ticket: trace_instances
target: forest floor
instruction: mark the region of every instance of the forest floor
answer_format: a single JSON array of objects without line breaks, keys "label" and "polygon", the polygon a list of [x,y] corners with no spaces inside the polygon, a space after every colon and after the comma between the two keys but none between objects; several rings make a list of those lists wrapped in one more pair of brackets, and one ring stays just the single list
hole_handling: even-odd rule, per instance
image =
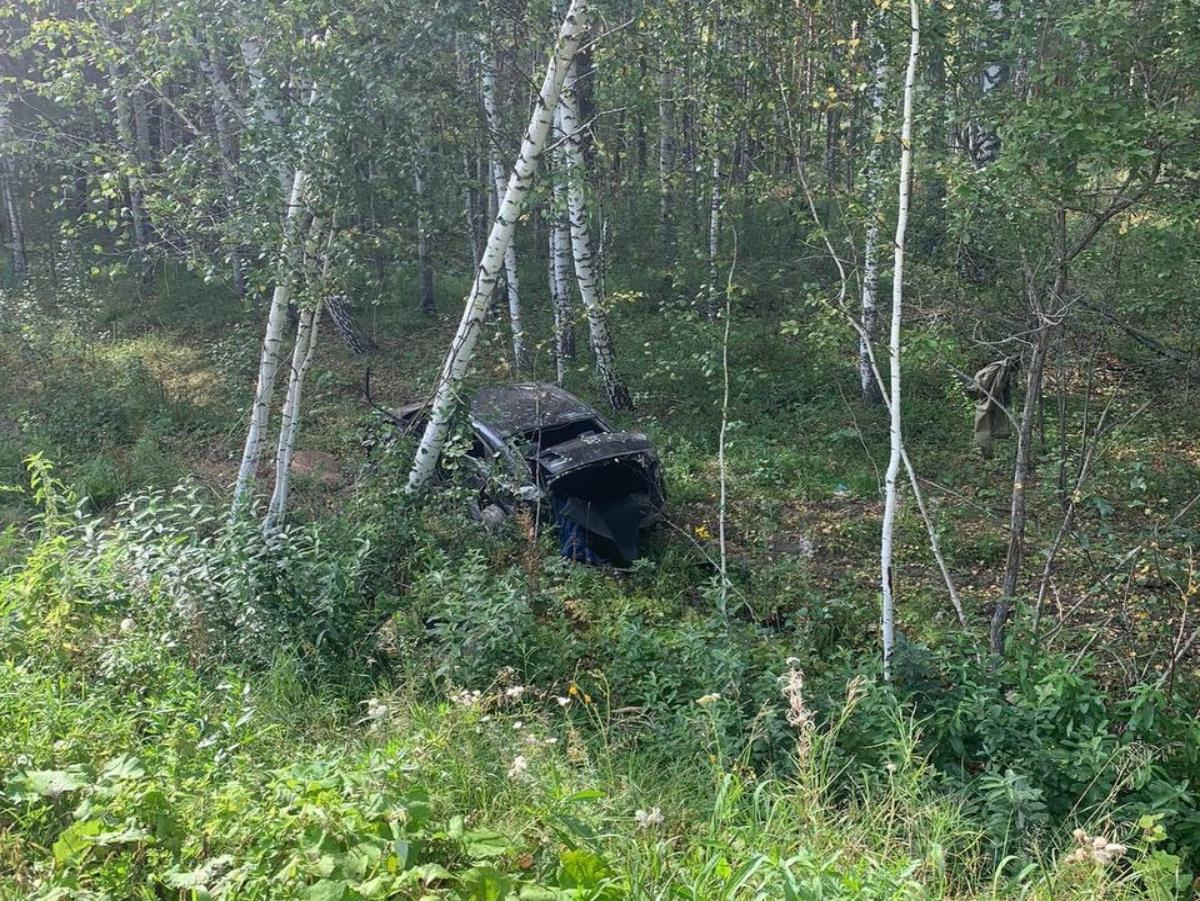
[{"label": "forest floor", "polygon": [[[1071,869],[1053,861],[1074,826],[1123,828],[1153,844],[1153,823],[1134,828],[1101,803],[1083,819],[1055,820],[1050,787],[1026,804],[1017,782],[990,789],[1008,799],[1002,813],[948,790],[915,721],[897,722],[858,695],[852,676],[877,657],[879,487],[888,443],[884,418],[857,401],[847,339],[831,316],[763,277],[738,298],[730,343],[729,543],[731,602],[725,624],[714,621],[721,330],[691,315],[677,291],[609,278],[613,325],[637,409],[614,420],[649,433],[665,463],[669,524],[658,529],[643,561],[626,577],[561,566],[548,539],[512,523],[495,539],[444,503],[408,519],[404,564],[371,597],[395,598],[402,609],[349,677],[323,677],[282,650],[262,667],[204,666],[205,650],[133,645],[126,619],[101,605],[21,612],[20,635],[5,627],[0,764],[9,809],[0,807],[0,893],[110,891],[124,879],[198,898],[222,884],[238,898],[309,892],[305,897],[502,897],[524,885],[527,897],[966,897],[1028,892],[1045,897],[1141,896],[1152,879],[1141,870]],[[235,474],[262,316],[221,291],[175,275],[155,286],[61,284],[8,300],[0,337],[0,484],[28,485],[22,460],[40,452],[87,516],[120,517],[120,497],[190,481],[200,503],[219,511]],[[1031,645],[1075,663],[1113,699],[1147,685],[1200,684],[1200,657],[1170,663],[1194,622],[1197,464],[1195,404],[1161,391],[1153,372],[1111,358],[1084,372],[1050,371],[1036,447],[1025,596],[1033,596],[1045,555],[1073,495],[1079,512],[1049,582],[1041,633]],[[914,505],[906,500],[898,534],[898,618],[917,686],[940,666],[927,650],[982,642],[1004,565],[1013,440],[984,462],[972,446],[972,408],[953,373],[984,364],[935,331],[914,348],[906,404],[906,439],[970,620],[962,636]],[[396,498],[404,462],[369,467],[364,441],[382,427],[361,395],[368,366],[374,399],[392,406],[424,397],[453,328],[465,282],[444,278],[434,319],[404,309],[405,298],[362,313],[379,352],[354,358],[326,334],[310,377],[299,449],[332,471],[297,478],[295,520],[301,528],[344,519],[361,497]],[[6,616],[47,591],[47,575],[30,564],[30,522],[48,522],[28,490],[0,495],[0,564],[11,566],[0,608]],[[502,322],[489,325],[472,382],[513,380]],[[1072,493],[1082,434],[1111,403],[1092,478]],[[814,735],[778,684],[803,668],[821,724]],[[889,763],[881,777],[849,789],[837,777],[854,754]],[[566,387],[597,401],[584,338]],[[1024,828],[1026,871],[997,861]],[[528,296],[532,333],[548,335],[544,297]],[[492,634],[518,601],[535,612],[504,634]],[[538,342],[535,374],[553,372],[547,340]],[[64,556],[51,579],[95,581],[98,573],[69,576]],[[1030,710],[1047,704],[1043,681],[1031,687]],[[1013,630],[1026,633],[1030,610],[1021,606]],[[871,719],[891,737],[868,742]]]}]

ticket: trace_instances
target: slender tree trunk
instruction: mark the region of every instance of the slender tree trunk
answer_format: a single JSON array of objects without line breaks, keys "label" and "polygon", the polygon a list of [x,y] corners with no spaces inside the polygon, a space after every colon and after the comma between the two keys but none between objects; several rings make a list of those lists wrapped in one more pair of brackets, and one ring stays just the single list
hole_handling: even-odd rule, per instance
[{"label": "slender tree trunk", "polygon": [[343,345],[355,355],[366,355],[376,350],[376,344],[369,335],[365,334],[355,321],[353,309],[347,296],[341,293],[332,293],[325,297],[322,308]]},{"label": "slender tree trunk", "polygon": [[124,165],[127,171],[126,180],[135,246],[140,256],[144,255],[151,242],[150,223],[145,210],[141,174],[142,170],[135,127],[133,109],[130,96],[113,64],[109,67],[109,80],[115,108],[118,137],[125,160]]},{"label": "slender tree trunk", "polygon": [[[981,168],[995,161],[1001,152],[1001,141],[992,126],[976,121],[969,126],[969,153],[976,167]],[[1008,66],[1005,62],[994,61],[987,64],[980,76],[980,84],[984,101],[1008,79]],[[988,11],[993,20],[999,22],[1004,18],[1004,0],[988,0]]]},{"label": "slender tree trunk", "polygon": [[564,383],[567,366],[576,356],[574,325],[570,305],[571,240],[568,213],[567,188],[561,167],[557,169],[553,186],[553,212],[549,236],[550,281],[553,301],[556,377],[558,385]]},{"label": "slender tree trunk", "polygon": [[[284,116],[277,101],[269,90],[268,81],[262,69],[262,46],[257,36],[252,35],[241,40],[240,48],[249,78],[255,109],[261,122],[270,132],[281,133],[284,125]],[[290,207],[290,193],[293,179],[291,170],[283,155],[279,153],[279,158],[276,164],[276,171],[284,204],[288,204],[284,212],[285,216]]]},{"label": "slender tree trunk", "polygon": [[414,168],[414,187],[416,203],[419,305],[422,312],[428,315],[434,315],[436,311],[433,280],[434,276],[430,246],[428,201],[427,192],[424,148],[421,149],[421,157]]},{"label": "slender tree trunk", "polygon": [[319,302],[314,308],[303,310],[300,315],[287,392],[281,415],[281,425],[275,463],[275,485],[263,525],[264,534],[270,535],[281,527],[287,512],[290,486],[290,468],[301,419],[301,398],[304,379],[311,364],[317,337],[321,306]]},{"label": "slender tree trunk", "polygon": [[22,210],[16,199],[16,168],[13,163],[14,145],[9,108],[6,101],[0,99],[0,198],[8,226],[9,242],[14,274],[18,280],[23,278],[28,270]]},{"label": "slender tree trunk", "polygon": [[1050,323],[1043,316],[1035,333],[1033,350],[1028,371],[1024,406],[1017,434],[1017,445],[1010,505],[1010,528],[1005,570],[1001,590],[1001,596],[994,611],[991,626],[991,646],[994,654],[1001,655],[1004,651],[1006,625],[1016,594],[1024,561],[1024,538],[1027,515],[1026,504],[1026,487],[1032,468],[1032,442],[1035,413],[1040,395],[1050,332]]},{"label": "slender tree trunk", "polygon": [[674,161],[675,112],[674,107],[674,72],[668,62],[660,75],[658,110],[659,128],[658,171],[659,203],[659,225],[663,264],[668,270],[676,264],[677,240],[672,200],[671,184]]},{"label": "slender tree trunk", "polygon": [[573,66],[559,104],[559,126],[565,137],[564,148],[566,162],[568,205],[574,263],[580,297],[588,319],[590,341],[599,375],[611,407],[616,411],[632,407],[631,397],[616,372],[614,361],[615,354],[601,300],[599,278],[587,217],[584,161],[580,139],[581,127],[575,93],[575,76]]},{"label": "slender tree trunk", "polygon": [[[273,388],[278,369],[284,325],[287,320],[292,288],[302,254],[300,223],[307,176],[303,168],[298,168],[294,174],[284,226],[281,268],[273,294],[261,351],[258,377],[250,412],[250,423],[233,495],[232,514],[237,515],[244,509],[257,469],[266,438]],[[315,97],[315,87],[310,96],[310,104]]]},{"label": "slender tree trunk", "polygon": [[870,342],[875,338],[877,327],[878,258],[879,254],[878,240],[882,213],[880,202],[883,174],[883,112],[886,90],[886,52],[876,24],[872,29],[877,52],[875,71],[870,93],[870,101],[873,112],[871,135],[872,142],[867,164],[864,204],[868,217],[864,248],[864,262],[861,301],[861,331],[859,338],[858,364],[861,398],[867,405],[876,406],[882,403],[882,395],[872,369]]},{"label": "slender tree trunk", "polygon": [[[481,81],[488,142],[488,151],[493,190],[493,207],[497,208],[505,189],[505,174],[498,152],[500,129],[496,103],[496,84],[495,71],[487,46],[480,54]],[[528,363],[519,295],[519,281],[514,243],[510,242],[505,252],[504,267],[513,346],[514,366],[518,373],[527,371]],[[481,42],[487,44],[486,37]]]},{"label": "slender tree trunk", "polygon": [[881,571],[882,605],[881,627],[883,646],[883,670],[885,679],[891,679],[891,667],[895,644],[895,588],[892,564],[894,534],[898,503],[898,479],[903,453],[901,402],[901,335],[905,241],[911,188],[913,111],[919,43],[919,0],[910,0],[911,38],[904,90],[898,211],[894,250],[891,331],[889,337],[890,369],[890,455],[885,480],[885,506],[881,536],[880,567]]},{"label": "slender tree trunk", "polygon": [[463,172],[465,177],[463,193],[463,207],[474,267],[478,267],[481,260],[483,251],[479,237],[478,221],[479,217],[478,206],[478,193],[474,185],[475,168],[470,159],[468,151],[464,146],[462,153]]},{"label": "slender tree trunk", "polygon": [[408,491],[418,491],[433,474],[445,442],[451,416],[457,403],[459,386],[470,364],[483,320],[490,304],[507,246],[511,242],[522,204],[528,192],[551,127],[562,86],[586,25],[590,0],[572,0],[546,71],[523,142],[479,266],[461,321],[446,358],[436,387],[429,420],[418,448],[408,483]]},{"label": "slender tree trunk", "polygon": [[704,311],[705,317],[711,320],[716,318],[718,311],[719,290],[718,286],[722,204],[721,185],[722,170],[720,151],[715,151],[711,158],[707,248],[708,283]]},{"label": "slender tree trunk", "polygon": [[[287,513],[290,484],[290,468],[300,424],[302,407],[302,391],[305,378],[312,361],[318,334],[322,303],[319,299],[314,307],[302,309],[298,316],[296,335],[284,404],[281,413],[281,422],[275,461],[275,484],[263,525],[263,533],[268,536],[276,532],[283,524]],[[304,249],[305,267],[309,285],[322,295],[329,291],[329,277],[336,226],[332,222],[327,235],[319,276],[316,265],[323,225],[315,218],[310,227],[308,240]]]},{"label": "slender tree trunk", "polygon": [[[237,181],[238,141],[235,124],[240,121],[240,114],[230,88],[211,53],[211,48],[206,45],[197,48],[202,70],[213,92],[211,107],[221,156],[220,181],[225,195],[223,202],[227,210],[236,204],[239,192]],[[240,297],[246,294],[245,263],[242,248],[235,244],[230,253],[231,274],[234,291]]]}]

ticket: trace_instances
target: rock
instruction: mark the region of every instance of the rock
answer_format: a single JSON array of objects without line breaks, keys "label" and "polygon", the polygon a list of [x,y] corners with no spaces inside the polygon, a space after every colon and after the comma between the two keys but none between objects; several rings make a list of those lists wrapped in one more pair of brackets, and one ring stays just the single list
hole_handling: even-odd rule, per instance
[{"label": "rock", "polygon": [[290,467],[292,475],[308,478],[326,488],[331,489],[339,487],[343,484],[343,479],[338,461],[332,454],[320,451],[309,451],[299,450],[294,452]]}]

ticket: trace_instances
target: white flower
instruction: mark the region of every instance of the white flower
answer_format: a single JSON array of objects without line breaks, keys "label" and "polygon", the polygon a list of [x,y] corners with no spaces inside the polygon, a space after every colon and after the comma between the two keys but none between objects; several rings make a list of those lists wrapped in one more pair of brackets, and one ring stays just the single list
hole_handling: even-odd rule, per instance
[{"label": "white flower", "polygon": [[370,720],[377,721],[385,717],[389,711],[389,707],[376,698],[370,698],[365,702],[366,708],[366,718]]},{"label": "white flower", "polygon": [[720,693],[714,692],[705,695],[697,699],[696,703],[701,706],[706,707],[716,703],[721,699]]},{"label": "white flower", "polygon": [[516,685],[505,689],[504,696],[510,700],[519,700],[526,691],[526,687],[521,685]]},{"label": "white flower", "polygon": [[1064,858],[1068,864],[1088,861],[1102,865],[1106,865],[1127,853],[1127,847],[1121,843],[1110,842],[1103,836],[1090,837],[1083,829],[1076,828],[1072,833],[1079,846]]},{"label": "white flower", "polygon": [[523,779],[527,777],[529,766],[529,760],[523,755],[518,755],[513,760],[507,774],[508,779],[515,781]]},{"label": "white flower", "polygon": [[473,706],[479,703],[481,696],[481,692],[464,689],[454,694],[450,698],[452,702],[461,706]]},{"label": "white flower", "polygon": [[636,811],[634,817],[639,829],[648,829],[654,826],[660,825],[664,822],[664,818],[659,807],[656,806],[648,811],[640,809]]},{"label": "white flower", "polygon": [[556,696],[556,700],[559,706],[565,708],[571,704],[571,698],[568,696]]},{"label": "white flower", "polygon": [[890,774],[894,774],[897,770],[897,765],[893,762],[889,762],[885,764],[885,770]]},{"label": "white flower", "polygon": [[512,728],[518,731],[524,727],[524,723],[520,720],[513,721]]}]

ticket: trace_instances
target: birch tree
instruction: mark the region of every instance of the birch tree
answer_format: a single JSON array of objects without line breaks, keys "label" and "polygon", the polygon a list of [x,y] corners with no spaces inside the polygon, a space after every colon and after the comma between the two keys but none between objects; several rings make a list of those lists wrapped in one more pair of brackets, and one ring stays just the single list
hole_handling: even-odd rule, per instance
[{"label": "birch tree", "polygon": [[16,168],[13,162],[15,142],[12,132],[10,111],[7,99],[0,98],[0,201],[3,205],[4,216],[8,226],[9,247],[14,275],[20,280],[27,272],[27,263],[25,237],[22,211],[16,197]]},{"label": "birch tree", "polygon": [[866,168],[864,203],[868,220],[864,244],[861,302],[861,329],[859,340],[858,367],[861,397],[865,404],[875,406],[882,402],[881,390],[873,371],[870,342],[874,339],[877,329],[878,258],[879,254],[878,240],[881,223],[880,197],[882,192],[884,135],[883,130],[883,113],[886,92],[887,66],[886,47],[880,31],[882,22],[878,21],[870,30],[876,54],[874,73],[869,95],[869,101],[872,109],[871,142]]},{"label": "birch tree", "polygon": [[[500,200],[505,191],[505,174],[498,152],[500,131],[496,100],[496,83],[495,70],[485,36],[480,39],[485,46],[480,55],[480,67],[483,103],[487,135],[488,156],[491,175],[490,206],[498,213]],[[525,372],[528,367],[524,330],[522,324],[515,245],[510,241],[504,253],[504,269],[513,347],[514,366],[517,372]]]},{"label": "birch tree", "polygon": [[[264,534],[269,535],[278,530],[287,513],[290,488],[290,469],[300,425],[302,390],[315,350],[321,313],[323,295],[327,292],[330,266],[330,250],[334,237],[334,230],[331,226],[326,244],[321,274],[314,287],[317,298],[314,304],[303,309],[300,314],[293,351],[287,391],[281,414],[281,422],[275,459],[275,484],[263,525]],[[310,241],[305,255],[311,260],[316,256],[320,222],[314,222],[310,231]]]},{"label": "birch tree", "polygon": [[[248,499],[248,492],[254,480],[264,444],[269,423],[272,394],[279,365],[281,344],[293,287],[302,254],[300,223],[308,175],[301,164],[294,172],[285,218],[281,252],[281,267],[273,293],[260,354],[260,363],[243,453],[234,489],[232,511],[235,516],[243,509]],[[316,102],[317,90],[315,86],[309,92],[309,108]]]},{"label": "birch tree", "polygon": [[885,505],[881,535],[880,565],[882,596],[881,628],[883,645],[883,670],[885,679],[890,679],[895,633],[895,588],[892,564],[894,535],[898,504],[898,480],[903,451],[901,405],[901,330],[903,297],[904,253],[911,187],[913,112],[920,29],[918,0],[909,0],[911,35],[904,89],[902,121],[898,211],[894,247],[891,329],[889,337],[890,372],[889,413],[890,456],[885,478]]},{"label": "birch tree", "polygon": [[529,191],[552,124],[564,81],[587,24],[590,0],[572,0],[563,22],[543,79],[523,141],[487,241],[461,320],[446,357],[435,389],[428,422],[417,450],[408,482],[409,492],[419,490],[433,474],[445,442],[451,417],[458,401],[459,388],[471,362],[477,340],[493,294],[507,248],[512,239],[522,204]]},{"label": "birch tree", "polygon": [[572,251],[580,298],[587,317],[590,343],[598,373],[610,405],[615,411],[632,407],[630,395],[616,372],[614,350],[602,304],[597,263],[589,228],[586,203],[584,162],[582,150],[582,126],[579,120],[576,84],[576,68],[573,62],[558,108],[558,123],[563,136]]},{"label": "birch tree", "polygon": [[567,188],[560,171],[556,171],[553,181],[553,192],[549,238],[549,278],[553,306],[554,328],[554,353],[557,385],[564,384],[567,364],[576,356],[574,325],[571,310],[570,274],[572,265],[570,228],[567,209]]}]

